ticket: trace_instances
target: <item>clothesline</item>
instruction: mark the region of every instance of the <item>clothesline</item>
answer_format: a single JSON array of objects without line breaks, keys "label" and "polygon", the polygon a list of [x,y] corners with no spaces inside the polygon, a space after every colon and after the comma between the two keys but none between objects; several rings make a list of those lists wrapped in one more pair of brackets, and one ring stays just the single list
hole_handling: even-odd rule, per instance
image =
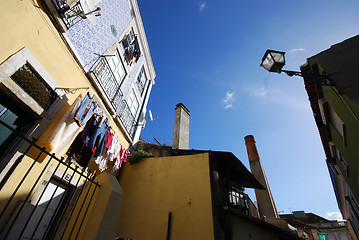
[{"label": "clothesline", "polygon": [[94,97],[87,93],[83,100],[79,95],[60,121],[60,122],[47,140],[45,146],[55,153],[64,155],[65,151],[68,156],[69,157],[76,160],[84,167],[88,166],[90,161],[94,161],[99,166],[99,170],[104,172],[108,167],[108,161],[113,163],[112,173],[118,173],[123,162],[126,162],[129,151],[124,149],[118,140],[110,125],[108,120],[103,111],[94,100]]}]

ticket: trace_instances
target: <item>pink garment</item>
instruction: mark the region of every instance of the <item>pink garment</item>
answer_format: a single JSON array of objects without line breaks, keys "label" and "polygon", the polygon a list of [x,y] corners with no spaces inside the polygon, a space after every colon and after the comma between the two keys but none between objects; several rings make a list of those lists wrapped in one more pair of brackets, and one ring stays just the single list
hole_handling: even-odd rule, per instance
[{"label": "pink garment", "polygon": [[106,119],[106,118],[105,114],[103,114],[99,117],[101,117],[100,122],[98,125],[98,128],[102,128],[101,127],[103,123]]}]

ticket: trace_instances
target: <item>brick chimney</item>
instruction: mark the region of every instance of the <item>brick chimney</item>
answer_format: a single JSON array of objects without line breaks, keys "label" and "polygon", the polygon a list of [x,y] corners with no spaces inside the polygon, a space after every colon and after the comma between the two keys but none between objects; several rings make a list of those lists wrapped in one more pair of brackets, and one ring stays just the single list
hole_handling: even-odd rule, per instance
[{"label": "brick chimney", "polygon": [[176,106],[175,111],[175,120],[173,137],[172,148],[175,149],[188,149],[189,147],[189,115],[190,117],[189,111],[182,103],[178,103]]},{"label": "brick chimney", "polygon": [[279,218],[279,216],[275,204],[268,182],[257,150],[255,139],[254,141],[254,136],[249,135],[245,137],[245,142],[247,150],[250,167],[252,173],[256,178],[265,188],[265,190],[259,189],[255,189],[256,198],[257,198],[258,209],[260,214],[262,218],[264,217],[275,218]]}]

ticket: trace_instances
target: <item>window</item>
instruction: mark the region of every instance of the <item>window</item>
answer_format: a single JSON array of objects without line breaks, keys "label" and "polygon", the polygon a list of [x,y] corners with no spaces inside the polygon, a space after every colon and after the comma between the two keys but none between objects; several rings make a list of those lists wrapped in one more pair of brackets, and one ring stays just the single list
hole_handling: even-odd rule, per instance
[{"label": "window", "polygon": [[[0,96],[0,120],[11,127],[23,134],[25,134],[30,128],[34,122],[33,118],[20,109],[19,109],[13,104],[12,104],[4,98]],[[6,153],[11,152],[13,153],[17,146],[22,142],[17,134],[10,130],[6,127],[0,123],[0,173],[5,167],[8,161],[3,161],[3,157],[4,157]]]},{"label": "window", "polygon": [[345,174],[348,178],[349,176],[349,169],[348,165],[340,153],[338,151],[339,157],[340,163],[341,163],[345,171]]},{"label": "window", "polygon": [[118,51],[116,49],[115,54],[115,56],[109,58],[108,61],[108,62],[117,82],[119,83],[117,84],[121,84],[124,79],[126,75],[126,70],[125,72],[124,66],[119,55]]},{"label": "window", "polygon": [[[27,48],[23,48],[5,60],[0,66],[0,119],[7,124],[19,131],[30,139],[39,137],[52,121],[52,116],[56,115],[66,101],[59,101],[59,93],[65,94],[61,90],[55,91],[59,87],[52,78]],[[16,153],[19,148],[25,147],[15,134],[11,133],[3,124],[0,128],[0,133],[1,137],[0,142],[0,160],[0,179],[4,179],[8,171],[13,171],[16,164]]]},{"label": "window", "polygon": [[344,146],[346,145],[345,136],[345,126],[343,122],[334,110],[330,109],[330,122],[334,127],[343,139]]},{"label": "window", "polygon": [[137,80],[136,84],[139,91],[141,95],[143,94],[144,86],[145,86],[146,78],[143,67],[142,67],[137,78]]},{"label": "window", "polygon": [[43,109],[48,110],[51,105],[53,104],[57,97],[57,95],[54,90],[50,87],[48,85],[34,70],[28,63],[27,63],[22,66],[12,75],[11,74],[11,79],[15,82],[28,94],[40,105]]},{"label": "window", "polygon": [[139,103],[135,94],[135,90],[134,92],[133,88],[127,100],[124,100],[119,113],[119,117],[122,123],[126,129],[128,133],[132,136],[134,132],[135,128],[135,118],[139,107]]},{"label": "window", "polygon": [[321,99],[319,101],[319,105],[323,123],[327,125],[330,123],[336,130],[342,138],[343,140],[343,145],[345,146],[347,145],[346,138],[346,130],[344,122],[343,122],[339,116],[330,106],[325,100]]},{"label": "window", "polygon": [[137,62],[141,54],[141,52],[140,50],[137,36],[134,34],[132,28],[126,36],[125,36],[121,42],[124,50],[124,58],[128,65],[130,65],[134,62]]},{"label": "window", "polygon": [[128,100],[128,104],[131,112],[133,116],[137,116],[136,115],[139,105],[139,103],[135,95],[135,92],[132,90]]},{"label": "window", "polygon": [[247,205],[244,196],[243,189],[239,189],[232,186],[229,186],[229,203],[234,207],[247,209]]},{"label": "window", "polygon": [[123,63],[117,49],[115,49],[113,55],[109,55],[101,57],[92,72],[95,77],[96,81],[100,86],[103,93],[107,98],[112,106],[116,110],[119,106],[121,97],[123,96],[122,92],[120,88],[127,74],[124,67]]}]

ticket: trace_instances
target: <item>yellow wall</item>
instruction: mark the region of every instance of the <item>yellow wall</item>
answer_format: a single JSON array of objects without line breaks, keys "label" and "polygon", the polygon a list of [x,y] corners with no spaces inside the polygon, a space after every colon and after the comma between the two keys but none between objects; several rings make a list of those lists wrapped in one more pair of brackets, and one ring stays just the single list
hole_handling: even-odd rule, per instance
[{"label": "yellow wall", "polygon": [[209,157],[208,153],[194,155],[154,158],[143,159],[139,162],[133,165],[127,164],[121,174],[120,183],[123,190],[124,196],[118,231],[118,236],[131,238],[139,240],[151,240],[166,239],[167,233],[168,213],[172,212],[171,240],[196,239],[214,239],[213,232],[212,209],[210,184]]},{"label": "yellow wall", "polygon": [[[61,35],[56,29],[42,8],[37,0],[0,0],[0,27],[2,31],[0,39],[0,63],[4,62],[8,58],[23,48],[26,47],[36,59],[49,74],[59,87],[89,87],[90,90],[81,90],[73,94],[66,94],[68,101],[57,114],[57,116],[52,116],[52,122],[42,134],[37,143],[41,146],[46,140],[69,107],[80,93],[84,96],[88,91],[92,94],[97,94],[92,85],[85,75],[84,71],[75,60],[66,45]],[[0,194],[0,210],[1,210],[33,161],[30,157],[25,157],[9,179]],[[36,163],[32,171],[24,182],[22,186],[14,197],[13,204],[10,204],[10,210],[17,201],[26,197],[37,177],[45,166],[48,158],[41,163]],[[120,130],[111,118],[110,122],[113,129],[120,142],[125,148],[129,148],[129,142],[127,142]],[[11,212],[6,212],[0,223],[0,227],[7,219]],[[52,164],[57,164],[53,160]]]},{"label": "yellow wall", "polygon": [[[89,91],[92,95],[96,93],[81,67],[76,62],[60,34],[56,29],[38,2],[34,0],[2,0],[0,3],[0,28],[3,33],[0,38],[0,63],[4,61],[10,56],[17,52],[24,47],[28,48],[34,56],[60,87],[69,87],[73,88],[82,87],[89,87],[89,90],[79,90],[76,94],[67,94],[68,102],[56,117],[52,123],[39,140],[38,143],[42,144],[47,138],[55,127],[62,116],[73,102],[80,92],[83,96]],[[113,120],[111,118],[110,122],[119,139],[120,143],[127,149],[129,144]]]},{"label": "yellow wall", "polygon": [[[71,227],[68,228],[64,235],[63,239],[75,239],[76,233],[81,226],[81,230],[78,235],[78,239],[84,239],[88,240],[92,239],[96,239],[100,240],[105,239],[116,239],[116,229],[119,218],[119,214],[121,209],[122,195],[123,197],[122,191],[115,177],[107,173],[105,173],[98,176],[95,181],[101,186],[96,188],[93,184],[90,189],[91,194],[94,190],[95,193],[88,212],[82,225],[81,221],[77,221],[75,228],[75,234],[71,234]],[[80,215],[81,220],[86,209],[81,209],[81,202],[83,201],[87,191],[90,186],[87,185],[80,198],[79,202],[75,208],[74,213]],[[75,219],[73,217],[68,226],[73,226]],[[89,196],[85,202],[85,207],[89,202],[90,198]],[[82,214],[78,214],[80,210]]]}]

